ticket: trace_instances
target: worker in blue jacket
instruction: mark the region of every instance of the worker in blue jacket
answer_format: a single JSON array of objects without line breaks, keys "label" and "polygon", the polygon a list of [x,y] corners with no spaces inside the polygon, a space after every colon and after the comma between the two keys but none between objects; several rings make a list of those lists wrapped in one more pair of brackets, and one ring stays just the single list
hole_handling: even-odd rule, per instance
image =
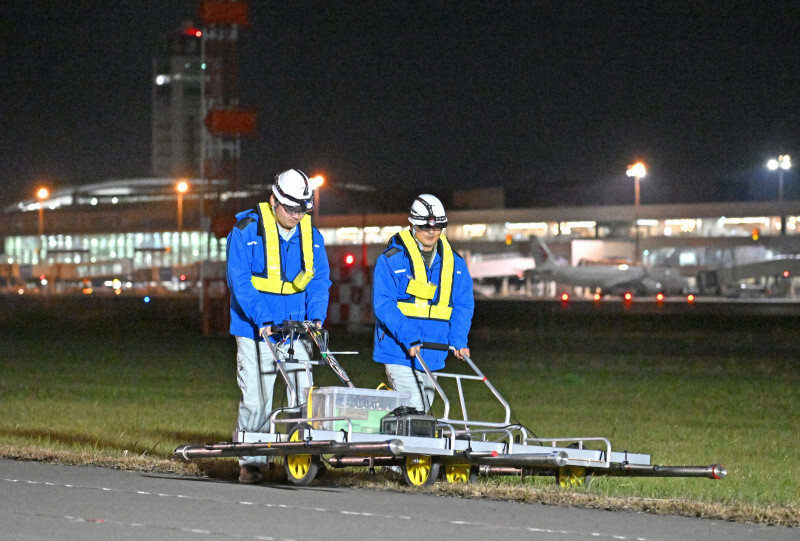
[{"label": "worker in blue jacket", "polygon": [[[237,381],[241,391],[241,398],[236,429],[238,433],[264,431],[272,408],[273,390],[278,371],[267,341],[271,341],[281,361],[311,359],[311,344],[306,337],[285,335],[275,329],[287,320],[314,321],[320,328],[327,314],[330,284],[330,270],[322,236],[312,224],[309,214],[313,207],[313,189],[304,173],[296,169],[291,169],[276,176],[268,202],[259,203],[255,208],[236,214],[237,221],[227,238],[227,281],[231,295],[230,310],[230,333],[235,336],[237,347]],[[304,402],[304,391],[313,384],[302,363],[285,362],[284,366],[292,381],[298,404]],[[265,462],[265,457],[241,457],[239,482],[258,483],[263,479],[260,468]]]},{"label": "worker in blue jacket", "polygon": [[374,336],[373,360],[384,364],[389,384],[394,390],[411,392],[411,406],[423,412],[428,412],[434,397],[434,386],[416,358],[418,353],[433,372],[444,367],[447,351],[426,348],[424,344],[435,344],[453,347],[457,358],[469,356],[468,337],[474,308],[473,285],[464,259],[452,249],[443,231],[447,224],[444,207],[438,198],[429,194],[421,194],[412,204],[409,215],[410,229],[402,231],[394,236],[375,264],[373,287],[373,305],[376,321]]}]

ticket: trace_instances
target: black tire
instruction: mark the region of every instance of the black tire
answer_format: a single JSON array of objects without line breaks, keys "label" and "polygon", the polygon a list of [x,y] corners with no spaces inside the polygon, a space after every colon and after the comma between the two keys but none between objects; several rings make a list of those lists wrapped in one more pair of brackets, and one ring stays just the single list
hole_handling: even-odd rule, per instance
[{"label": "black tire", "polygon": [[425,488],[430,486],[436,481],[439,476],[440,464],[427,455],[408,455],[405,459],[402,469],[404,479],[407,485],[412,487]]}]

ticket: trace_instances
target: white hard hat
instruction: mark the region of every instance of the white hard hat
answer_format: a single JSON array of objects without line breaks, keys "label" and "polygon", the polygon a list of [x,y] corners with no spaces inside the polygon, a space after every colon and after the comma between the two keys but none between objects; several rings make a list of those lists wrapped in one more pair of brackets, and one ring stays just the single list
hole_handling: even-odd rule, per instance
[{"label": "white hard hat", "polygon": [[438,225],[444,228],[447,224],[447,219],[445,213],[444,206],[438,198],[429,194],[420,194],[414,201],[411,206],[408,221],[414,225],[426,225],[433,226]]},{"label": "white hard hat", "polygon": [[282,204],[291,207],[303,206],[308,211],[313,208],[313,190],[309,182],[307,175],[298,169],[291,169],[276,175],[274,184],[272,186],[272,191],[277,200]]}]

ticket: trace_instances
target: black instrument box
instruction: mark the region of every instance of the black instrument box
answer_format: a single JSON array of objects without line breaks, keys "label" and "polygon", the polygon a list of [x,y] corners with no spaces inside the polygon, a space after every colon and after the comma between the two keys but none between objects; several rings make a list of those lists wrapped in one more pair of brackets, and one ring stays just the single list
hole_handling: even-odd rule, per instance
[{"label": "black instrument box", "polygon": [[381,421],[381,433],[395,435],[427,437],[435,437],[436,433],[436,418],[428,415],[420,414],[394,415],[390,414],[383,417]]}]

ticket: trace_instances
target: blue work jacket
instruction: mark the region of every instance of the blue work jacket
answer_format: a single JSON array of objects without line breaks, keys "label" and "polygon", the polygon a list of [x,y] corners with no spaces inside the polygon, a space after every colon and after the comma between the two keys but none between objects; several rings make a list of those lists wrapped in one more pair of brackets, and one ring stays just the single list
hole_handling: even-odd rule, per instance
[{"label": "blue work jacket", "polygon": [[[378,258],[375,265],[373,284],[373,305],[376,321],[374,336],[373,360],[380,363],[411,366],[412,358],[407,354],[410,347],[425,342],[443,344],[460,349],[468,346],[468,335],[474,310],[473,285],[464,259],[454,251],[454,270],[451,300],[452,312],[449,320],[407,317],[399,310],[398,301],[413,302],[413,297],[406,292],[409,282],[413,277],[412,263],[405,248],[397,238],[393,237],[387,248]],[[447,352],[423,348],[420,355],[431,370],[438,370],[444,368]],[[439,246],[432,264],[426,268],[428,282],[439,285],[442,260]],[[439,287],[430,304],[438,302]],[[419,362],[413,359],[415,367],[421,370]]]},{"label": "blue work jacket", "polygon": [[[285,295],[261,292],[254,287],[251,281],[254,274],[262,274],[265,270],[265,246],[257,211],[253,209],[236,214],[237,222],[227,237],[227,282],[231,293],[230,312],[231,319],[230,331],[232,335],[258,339],[258,329],[270,325],[279,325],[287,320],[325,320],[329,301],[330,270],[322,236],[316,228],[312,228],[313,238],[314,276],[302,292]],[[302,270],[302,252],[299,224],[288,241],[278,234],[282,279],[289,282]]]}]

